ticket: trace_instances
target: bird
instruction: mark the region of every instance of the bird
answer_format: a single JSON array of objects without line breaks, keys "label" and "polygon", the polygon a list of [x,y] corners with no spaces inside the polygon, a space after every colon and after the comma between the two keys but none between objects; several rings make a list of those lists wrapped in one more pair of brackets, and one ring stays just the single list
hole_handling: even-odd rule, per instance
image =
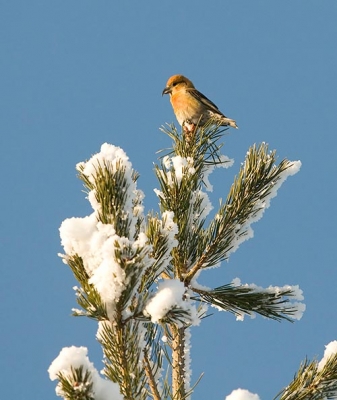
[{"label": "bird", "polygon": [[181,125],[184,131],[191,132],[198,126],[204,126],[212,117],[216,123],[218,123],[222,126],[229,126],[238,129],[236,121],[225,116],[212,101],[196,89],[193,83],[185,76],[178,74],[170,77],[161,95],[169,94],[172,107],[179,124]]}]

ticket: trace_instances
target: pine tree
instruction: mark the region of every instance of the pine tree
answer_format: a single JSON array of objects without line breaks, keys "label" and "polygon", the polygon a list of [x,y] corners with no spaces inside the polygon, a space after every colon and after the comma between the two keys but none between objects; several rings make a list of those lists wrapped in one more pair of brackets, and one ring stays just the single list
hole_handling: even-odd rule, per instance
[{"label": "pine tree", "polygon": [[[100,152],[76,167],[80,178],[84,184],[94,213],[84,218],[71,218],[64,221],[60,228],[61,239],[65,254],[61,255],[63,260],[71,269],[80,285],[75,288],[77,302],[81,308],[74,310],[74,316],[85,316],[98,321],[97,341],[101,344],[104,356],[103,378],[97,371],[87,357],[87,349],[83,347],[64,348],[49,368],[50,378],[58,380],[56,393],[65,399],[93,400],[123,399],[127,400],[164,399],[184,400],[190,398],[197,382],[191,386],[190,365],[190,326],[199,325],[207,314],[207,305],[232,313],[239,319],[257,314],[270,319],[290,321],[300,318],[304,310],[302,291],[296,286],[262,288],[255,285],[243,284],[238,280],[213,288],[206,288],[197,283],[197,278],[201,272],[219,265],[238,249],[242,242],[252,237],[252,224],[260,218],[285,179],[299,171],[300,163],[283,160],[276,166],[276,151],[270,151],[265,143],[250,148],[225,200],[211,216],[212,207],[207,192],[211,187],[208,177],[214,168],[231,166],[232,161],[220,153],[222,146],[220,142],[224,130],[211,120],[207,126],[196,129],[192,135],[180,134],[172,124],[161,128],[171,139],[174,146],[163,154],[154,169],[161,189],[155,191],[161,204],[158,212],[150,212],[145,216],[142,202],[145,195],[137,187],[138,176],[122,148],[106,144],[102,145]],[[337,391],[337,346],[331,345],[322,363],[304,361],[294,379],[276,398],[282,400],[335,398]]]}]

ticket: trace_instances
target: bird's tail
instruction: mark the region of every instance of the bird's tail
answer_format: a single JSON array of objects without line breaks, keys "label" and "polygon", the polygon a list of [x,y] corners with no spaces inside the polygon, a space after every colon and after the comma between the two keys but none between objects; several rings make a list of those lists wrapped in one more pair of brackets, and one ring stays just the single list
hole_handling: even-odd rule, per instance
[{"label": "bird's tail", "polygon": [[234,128],[238,129],[238,127],[235,120],[225,117],[221,119],[221,120],[223,124],[224,125],[228,125]]}]

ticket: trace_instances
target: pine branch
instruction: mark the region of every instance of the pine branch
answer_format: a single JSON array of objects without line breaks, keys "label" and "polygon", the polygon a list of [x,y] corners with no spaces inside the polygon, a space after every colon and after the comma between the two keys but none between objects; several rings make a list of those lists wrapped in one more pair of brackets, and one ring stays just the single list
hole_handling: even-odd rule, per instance
[{"label": "pine branch", "polygon": [[136,291],[138,290],[148,263],[148,258],[150,250],[148,247],[134,249],[131,245],[127,247],[126,246],[119,248],[116,244],[115,257],[119,262],[120,266],[124,272],[127,279],[127,284],[125,290],[121,294],[119,299],[117,303],[117,306],[124,310],[129,306],[134,298]]},{"label": "pine branch", "polygon": [[188,326],[189,324],[190,319],[190,315],[189,311],[183,309],[178,307],[174,307],[164,316],[166,317],[162,318],[160,322],[166,324],[173,325],[177,324],[181,326]]},{"label": "pine branch", "polygon": [[[109,319],[106,306],[102,300],[98,292],[93,285],[89,283],[89,277],[84,267],[82,258],[77,255],[72,256],[64,256],[64,259],[73,271],[75,277],[81,285],[81,287],[76,289],[76,297],[77,303],[81,306],[82,310],[74,310],[73,316],[85,316],[100,321],[105,321]],[[132,319],[145,321],[149,318],[145,318],[142,312],[148,296],[147,292],[144,293],[133,299],[134,300],[130,310],[132,313],[126,318],[124,318],[124,323]],[[129,302],[132,291],[130,289],[123,292],[117,304],[119,308],[124,309],[127,302]],[[132,273],[128,274],[134,279],[130,279],[130,287],[138,286],[136,271],[137,273],[137,268],[133,267]],[[131,264],[128,266],[123,265],[126,271],[134,265]]]},{"label": "pine branch", "polygon": [[277,291],[259,290],[245,286],[235,286],[232,284],[227,284],[209,291],[198,289],[191,287],[192,291],[198,294],[198,297],[192,297],[192,299],[212,305],[225,311],[229,311],[239,317],[243,314],[251,315],[257,313],[265,317],[279,321],[283,319],[293,323],[291,316],[297,312],[297,308],[290,304],[288,299],[284,298],[295,296],[294,292],[290,289],[281,289]]},{"label": "pine branch", "polygon": [[335,354],[329,358],[322,368],[316,360],[310,362],[306,360],[302,363],[292,382],[275,397],[274,400],[312,400],[335,399],[337,398],[337,354]]},{"label": "pine branch", "polygon": [[163,222],[157,215],[155,216],[149,214],[146,221],[146,235],[148,239],[148,244],[152,246],[151,259],[152,257],[153,262],[143,275],[139,291],[142,292],[146,290],[157,280],[160,275],[164,273],[167,277],[172,276],[172,273],[169,262],[171,259],[171,238],[163,229]]},{"label": "pine branch", "polygon": [[223,163],[220,152],[220,148],[224,145],[217,142],[222,138],[224,132],[228,130],[228,128],[220,126],[216,120],[211,119],[202,127],[197,126],[192,135],[187,139],[186,135],[178,132],[174,124],[167,124],[167,127],[163,126],[159,129],[173,140],[173,147],[166,155],[180,156],[185,158],[190,157],[197,161],[197,165],[201,171],[204,164],[215,165]]},{"label": "pine branch", "polygon": [[151,391],[152,395],[153,400],[161,400],[161,399],[157,386],[148,356],[148,354],[147,350],[144,350],[144,357],[143,361],[144,365],[145,373],[147,377]]},{"label": "pine branch", "polygon": [[95,180],[83,173],[83,165],[79,164],[79,177],[84,183],[86,187],[89,191],[94,191],[96,200],[100,205],[100,210],[98,213],[98,217],[101,222],[105,224],[112,224],[116,231],[122,236],[128,237],[131,222],[130,219],[130,215],[126,215],[125,207],[128,200],[127,194],[130,183],[127,180],[125,176],[125,167],[121,161],[117,161],[114,169],[109,163],[105,161],[102,166],[98,160],[95,170]]},{"label": "pine branch", "polygon": [[[251,148],[224,204],[206,229],[205,224],[211,205],[206,194],[202,190],[208,183],[208,175],[214,167],[224,165],[229,160],[220,154],[221,145],[219,141],[224,131],[212,120],[205,126],[187,134],[180,135],[173,126],[163,130],[173,139],[173,149],[162,160],[156,171],[161,190],[158,194],[162,216],[150,215],[145,220],[143,216],[142,193],[136,187],[137,176],[122,149],[106,144],[102,146],[101,152],[85,163],[78,164],[79,175],[88,191],[88,197],[95,212],[88,217],[65,220],[61,236],[66,254],[63,258],[70,267],[81,286],[77,291],[77,301],[82,308],[76,315],[85,315],[100,321],[97,338],[103,348],[105,365],[104,374],[112,381],[118,383],[125,400],[145,400],[149,395],[155,400],[162,398],[181,400],[189,398],[194,388],[189,387],[189,335],[186,330],[198,313],[191,300],[207,303],[237,315],[258,313],[269,318],[289,320],[297,310],[286,302],[294,293],[288,288],[274,293],[250,287],[227,285],[208,291],[190,287],[192,280],[200,269],[210,267],[227,258],[250,233],[250,226],[268,206],[274,190],[284,178],[283,174],[292,164],[286,160],[275,166],[275,152],[269,153],[266,145]],[[74,370],[72,377],[60,375],[60,382],[69,392],[69,399],[77,399],[76,394],[81,392],[80,400],[91,400],[92,378],[89,372],[85,376],[82,370]],[[175,279],[167,287],[169,293],[158,290],[161,296],[150,298],[154,286],[162,278]],[[172,379],[162,379],[163,387],[158,383],[165,355],[172,374]],[[167,346],[160,343],[162,330],[168,335]],[[198,297],[189,298],[190,288]],[[150,299],[153,306],[151,315]],[[77,392],[77,382],[81,383]]]},{"label": "pine branch", "polygon": [[173,124],[167,129],[161,129],[174,140],[172,152],[167,153],[173,157],[169,160],[167,155],[162,158],[161,165],[156,167],[155,171],[160,184],[161,191],[159,195],[161,211],[173,211],[179,229],[176,238],[179,244],[172,253],[173,259],[172,263],[175,267],[174,276],[182,280],[188,269],[199,257],[195,249],[200,246],[200,240],[204,236],[203,229],[206,216],[200,218],[200,214],[205,213],[204,204],[206,196],[201,190],[206,171],[215,166],[224,165],[228,160],[219,153],[222,145],[218,143],[223,131],[212,120],[205,127],[195,130],[194,135],[187,140],[185,135],[179,135]]},{"label": "pine branch", "polygon": [[64,256],[64,260],[69,266],[72,270],[77,281],[81,284],[81,288],[76,288],[76,297],[77,303],[81,306],[84,311],[74,311],[74,316],[86,316],[95,320],[100,321],[108,319],[106,308],[101,299],[99,294],[92,284],[88,284],[89,277],[84,267],[82,258],[77,255],[71,256]]},{"label": "pine branch", "polygon": [[221,205],[216,215],[205,232],[198,248],[197,249],[198,255],[196,263],[190,268],[185,279],[189,283],[194,275],[201,269],[211,267],[228,258],[230,253],[236,250],[240,243],[247,239],[251,234],[251,230],[250,225],[261,217],[264,209],[268,207],[272,192],[274,188],[282,179],[282,173],[292,166],[293,164],[287,160],[283,160],[278,166],[274,165],[276,158],[275,151],[269,153],[267,144],[262,144],[258,147],[252,146],[248,152],[245,162],[242,167],[231,188],[225,204]]},{"label": "pine branch", "polygon": [[78,368],[71,368],[71,375],[66,375],[61,372],[58,375],[59,383],[59,387],[58,389],[62,395],[66,400],[95,400],[93,389],[93,384],[91,374],[88,370],[84,370],[83,366]]},{"label": "pine branch", "polygon": [[163,353],[161,341],[162,334],[162,330],[160,325],[151,323],[146,323],[145,326],[146,330],[145,339],[146,345],[144,346],[144,350],[152,364],[151,368],[153,376],[158,377],[161,373],[161,369],[163,365]]},{"label": "pine branch", "polygon": [[[148,296],[148,290],[141,290],[141,284],[150,285],[160,272],[167,251],[172,250],[167,248],[168,237],[164,237],[154,249],[155,260],[150,257],[154,247],[148,245],[142,221],[142,193],[136,189],[135,182],[137,178],[134,172],[131,178],[131,164],[127,161],[127,157],[121,149],[105,144],[100,153],[94,156],[86,163],[78,163],[79,174],[89,192],[88,197],[95,211],[91,216],[84,219],[73,219],[65,221],[62,228],[63,238],[68,254],[63,257],[72,269],[81,286],[77,291],[77,300],[85,312],[77,312],[77,315],[85,315],[101,321],[97,338],[102,346],[105,357],[105,375],[111,380],[118,383],[125,400],[137,399],[141,400],[146,398],[146,375],[142,366],[144,354],[144,333],[146,321],[142,313]],[[152,372],[157,372],[161,361],[157,349],[153,350],[148,346],[150,354],[154,356]],[[85,226],[84,244],[78,246],[79,239],[84,239],[81,230]],[[147,272],[147,279],[142,279]]]},{"label": "pine branch", "polygon": [[141,332],[139,323],[134,321],[130,321],[126,324],[121,323],[119,317],[113,324],[107,321],[102,324],[97,337],[102,346],[105,357],[104,361],[105,365],[104,374],[114,382],[117,382],[125,399],[130,400],[136,399],[145,400],[146,396],[145,390],[146,380],[145,372],[141,365],[142,355],[140,331]]},{"label": "pine branch", "polygon": [[183,400],[186,398],[186,394],[184,381],[185,375],[185,328],[179,328],[175,325],[171,324],[171,333],[173,338],[172,343],[172,388],[173,398],[176,400]]}]

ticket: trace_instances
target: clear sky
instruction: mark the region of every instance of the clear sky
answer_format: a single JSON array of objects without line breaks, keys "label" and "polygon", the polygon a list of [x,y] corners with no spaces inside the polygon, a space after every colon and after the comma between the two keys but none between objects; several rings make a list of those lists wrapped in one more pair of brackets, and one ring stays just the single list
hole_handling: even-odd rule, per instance
[{"label": "clear sky", "polygon": [[152,170],[157,158],[156,150],[171,146],[171,140],[157,129],[166,122],[176,122],[167,96],[162,99],[161,94],[169,75],[183,73],[227,115],[236,120],[240,128],[225,137],[224,153],[236,161],[232,168],[218,171],[210,177],[214,188],[212,200],[215,206],[219,197],[225,197],[250,145],[264,141],[277,150],[279,157],[303,161],[300,173],[287,179],[261,221],[254,225],[255,237],[242,245],[226,265],[203,275],[200,283],[218,286],[238,277],[245,283],[254,283],[261,286],[299,284],[304,292],[307,309],[302,320],[293,323],[271,321],[260,318],[237,323],[232,315],[217,312],[192,331],[192,363],[194,381],[202,371],[206,374],[196,389],[194,399],[221,399],[240,386],[269,400],[291,380],[305,356],[322,358],[325,344],[337,338],[336,198],[337,28],[337,1],[309,1],[290,2],[213,0],[208,2],[191,0],[164,2],[155,1],[20,0],[3,2],[0,7],[0,69],[1,211],[0,237],[1,349],[0,368],[1,398],[55,400],[54,383],[49,381],[47,367],[65,345],[87,346],[96,367],[101,370],[101,351],[95,340],[96,324],[92,321],[69,316],[76,305],[73,287],[76,283],[70,271],[56,255],[61,250],[58,229],[64,218],[92,213],[76,175],[75,164],[89,158],[105,142],[122,146],[141,175],[137,186],[146,193],[145,209],[157,209],[157,199],[152,189],[159,187]]}]

